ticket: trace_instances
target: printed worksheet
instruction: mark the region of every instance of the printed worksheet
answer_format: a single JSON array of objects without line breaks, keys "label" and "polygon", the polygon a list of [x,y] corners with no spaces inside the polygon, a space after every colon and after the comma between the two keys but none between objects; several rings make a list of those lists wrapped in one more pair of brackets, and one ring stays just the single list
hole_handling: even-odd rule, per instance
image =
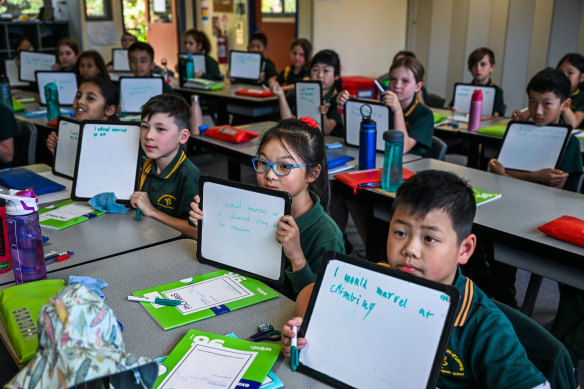
[{"label": "printed worksheet", "polygon": [[51,219],[63,221],[67,221],[90,213],[94,211],[94,208],[89,205],[81,203],[73,203],[68,205],[63,206],[50,211],[39,215],[39,221],[43,221],[49,219]]}]

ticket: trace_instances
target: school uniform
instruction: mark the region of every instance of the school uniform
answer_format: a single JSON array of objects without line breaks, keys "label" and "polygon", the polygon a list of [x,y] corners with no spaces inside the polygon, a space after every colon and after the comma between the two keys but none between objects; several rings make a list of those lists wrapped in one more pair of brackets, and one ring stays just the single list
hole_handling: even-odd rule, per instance
[{"label": "school uniform", "polygon": [[408,135],[417,141],[416,145],[408,152],[410,153],[422,156],[426,156],[431,148],[434,129],[434,120],[432,111],[426,106],[420,103],[415,97],[408,107],[403,111],[405,123]]},{"label": "school uniform", "polygon": [[529,360],[525,350],[519,341],[512,325],[503,312],[468,278],[462,275],[459,267],[454,284],[461,291],[461,298],[452,331],[450,336],[437,385],[441,388],[472,388],[476,387],[497,388],[533,388],[547,381],[543,375]]},{"label": "school uniform", "polygon": [[277,72],[276,67],[273,61],[266,57],[263,57],[262,64],[262,71],[265,73],[264,82],[267,82],[270,78],[275,77],[277,76]]},{"label": "school uniform", "polygon": [[[583,92],[579,89],[577,89],[571,94],[570,99],[571,97],[571,102],[570,109],[574,112],[584,112],[584,92]],[[584,128],[584,120],[583,122],[579,124],[576,128]]]},{"label": "school uniform", "polygon": [[207,54],[205,52],[205,60],[206,72],[200,77],[205,79],[221,81],[223,77],[219,69],[218,62]]},{"label": "school uniform", "polygon": [[15,166],[20,166],[25,164],[26,152],[26,146],[20,138],[20,131],[14,116],[12,112],[7,107],[0,103],[0,141],[4,141],[12,138],[14,147],[13,158],[11,162],[7,163],[0,162],[0,169]]},{"label": "school uniform", "polygon": [[181,148],[171,163],[159,174],[156,173],[156,160],[148,159],[144,164],[140,181],[140,191],[147,193],[151,203],[156,209],[178,219],[188,220],[188,215],[190,208],[190,204],[193,200],[194,196],[198,194],[200,171],[187,157],[184,151]]},{"label": "school uniform", "polygon": [[173,94],[174,95],[184,100],[184,96],[177,91],[172,88],[168,83],[164,82],[163,83],[163,93]]},{"label": "school uniform", "polygon": [[297,219],[295,221],[299,229],[300,237],[300,244],[307,262],[306,266],[295,272],[292,271],[292,266],[288,265],[285,272],[286,276],[286,282],[281,292],[286,295],[294,298],[304,287],[314,282],[320,267],[323,255],[327,250],[333,250],[341,253],[345,253],[343,236],[337,225],[325,211],[320,203],[319,197],[314,193],[310,191],[310,196],[315,204],[312,209]]},{"label": "school uniform", "polygon": [[292,65],[289,65],[283,70],[278,74],[276,79],[281,86],[288,85],[294,85],[298,81],[302,81],[305,77],[309,77],[309,70],[304,68],[297,74],[294,73]]},{"label": "school uniform", "polygon": [[564,172],[572,173],[583,172],[583,164],[579,141],[574,135],[570,135],[565,151],[558,165],[558,169]]},{"label": "school uniform", "polygon": [[345,138],[345,129],[343,125],[341,114],[338,112],[337,105],[337,95],[339,91],[333,87],[329,91],[322,99],[327,103],[330,103],[330,106],[326,115],[327,118],[335,121],[336,125],[330,135],[341,138]]}]

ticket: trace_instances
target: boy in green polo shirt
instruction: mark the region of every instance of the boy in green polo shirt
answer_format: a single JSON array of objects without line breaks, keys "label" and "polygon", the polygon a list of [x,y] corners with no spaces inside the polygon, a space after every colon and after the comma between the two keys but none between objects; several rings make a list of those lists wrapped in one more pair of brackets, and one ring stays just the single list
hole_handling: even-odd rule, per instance
[{"label": "boy in green polo shirt", "polygon": [[191,119],[190,108],[182,99],[170,94],[163,94],[151,98],[142,108],[142,117],[140,137],[141,145],[145,154],[149,159],[144,163],[140,180],[140,191],[134,192],[131,198],[131,205],[135,208],[139,208],[143,215],[152,217],[169,226],[176,229],[187,237],[196,238],[197,232],[196,228],[188,224],[188,213],[190,209],[190,202],[198,192],[200,171],[187,157],[181,146],[187,142],[190,136],[189,125]]},{"label": "boy in green polo shirt", "polygon": [[[529,360],[525,350],[519,341],[511,324],[503,312],[469,279],[461,273],[459,265],[465,264],[472,254],[476,245],[476,236],[471,233],[476,206],[472,190],[464,180],[449,172],[429,170],[420,172],[400,185],[394,202],[387,243],[387,255],[389,264],[392,268],[437,282],[457,287],[461,293],[461,300],[447,347],[437,385],[441,388],[551,388],[546,379]],[[303,318],[297,317],[285,323],[282,329],[284,354],[289,355],[291,337],[295,335],[290,326],[300,326]],[[296,302],[296,313],[303,316],[309,299],[311,284],[300,293]],[[307,340],[302,338],[297,341],[299,349],[307,345]],[[415,337],[415,333],[397,335]]]}]

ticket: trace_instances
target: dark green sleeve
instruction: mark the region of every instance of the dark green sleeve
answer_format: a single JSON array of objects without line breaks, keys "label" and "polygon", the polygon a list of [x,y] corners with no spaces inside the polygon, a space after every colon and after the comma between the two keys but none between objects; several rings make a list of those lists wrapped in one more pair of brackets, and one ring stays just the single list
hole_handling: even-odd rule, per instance
[{"label": "dark green sleeve", "polygon": [[17,133],[17,124],[13,113],[4,105],[0,104],[0,142],[12,138],[14,138]]},{"label": "dark green sleeve", "polygon": [[417,144],[409,151],[412,153],[423,156],[427,154],[431,146],[434,129],[434,123],[432,111],[428,108],[420,103],[416,109],[415,116],[412,118],[410,123],[406,117],[406,124],[408,135],[417,141]]},{"label": "dark green sleeve", "polygon": [[181,202],[178,209],[178,218],[185,220],[188,220],[188,217],[190,209],[190,204],[193,200],[194,196],[198,194],[199,190],[199,184],[200,172],[198,168],[194,166],[194,169],[190,169],[184,179],[183,182],[182,188],[180,188],[181,192]]},{"label": "dark green sleeve", "polygon": [[558,166],[558,169],[564,172],[572,173],[583,172],[583,167],[582,154],[580,150],[580,142],[574,135],[570,135],[564,154]]},{"label": "dark green sleeve", "polygon": [[286,80],[284,78],[284,74],[286,70],[286,67],[285,69],[278,73],[276,78],[277,82],[281,85],[285,85]]},{"label": "dark green sleeve", "polygon": [[495,93],[494,108],[494,112],[497,112],[502,117],[505,115],[506,107],[504,103],[503,94],[503,90],[499,87],[495,85]]},{"label": "dark green sleeve", "polygon": [[266,81],[272,77],[278,76],[277,75],[277,71],[275,65],[270,59],[266,58],[265,59],[265,69],[264,67],[265,76],[264,80]]},{"label": "dark green sleeve", "polygon": [[205,79],[221,81],[223,78],[221,73],[219,69],[218,62],[213,58],[208,55],[205,55],[206,71],[201,77]]},{"label": "dark green sleeve", "polygon": [[326,116],[330,119],[334,120],[337,123],[330,135],[342,138],[346,137],[345,136],[345,129],[343,125],[341,116],[337,109],[337,104],[335,96],[330,101],[330,106]]}]

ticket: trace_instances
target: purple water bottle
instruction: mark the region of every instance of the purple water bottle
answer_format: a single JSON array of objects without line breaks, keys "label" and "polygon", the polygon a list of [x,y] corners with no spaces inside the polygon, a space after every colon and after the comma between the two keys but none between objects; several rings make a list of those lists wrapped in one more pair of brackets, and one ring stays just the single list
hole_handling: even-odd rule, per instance
[{"label": "purple water bottle", "polygon": [[47,278],[38,212],[38,200],[32,189],[18,191],[10,189],[10,194],[0,194],[7,202],[6,209],[6,218],[12,261],[16,285]]},{"label": "purple water bottle", "polygon": [[480,122],[482,113],[482,109],[483,97],[481,89],[475,89],[472,96],[470,109],[468,129],[470,131],[477,131],[480,127]]},{"label": "purple water bottle", "polygon": [[[359,156],[359,170],[375,169],[376,139],[376,122],[371,119],[372,107],[367,104],[363,104],[360,109],[362,120],[360,126]],[[364,108],[369,108],[369,113],[365,115]]]}]

